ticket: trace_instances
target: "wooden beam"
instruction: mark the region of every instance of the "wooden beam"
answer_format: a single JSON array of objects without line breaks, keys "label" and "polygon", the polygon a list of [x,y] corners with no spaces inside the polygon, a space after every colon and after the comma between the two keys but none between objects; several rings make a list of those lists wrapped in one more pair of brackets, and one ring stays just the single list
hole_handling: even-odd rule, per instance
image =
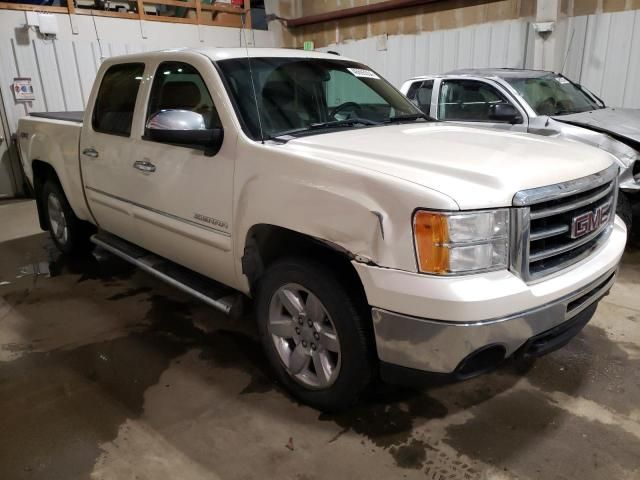
[{"label": "wooden beam", "polygon": [[138,16],[140,20],[143,20],[144,14],[144,4],[142,0],[137,0],[137,4]]},{"label": "wooden beam", "polygon": [[222,13],[218,15],[218,16],[211,20],[208,20],[203,18],[201,23],[202,25],[213,26],[240,28],[241,24],[240,16]]},{"label": "wooden beam", "polygon": [[244,21],[245,25],[245,28],[252,30],[251,6],[251,0],[244,0],[244,9],[245,17]]},{"label": "wooden beam", "polygon": [[68,7],[34,5],[0,2],[0,9],[14,10],[27,11],[33,11],[51,13],[69,13]]},{"label": "wooden beam", "polygon": [[293,28],[308,25],[340,20],[358,16],[362,16],[404,8],[413,7],[444,0],[387,0],[376,3],[340,9],[318,14],[291,19],[285,19],[285,24],[287,28]]},{"label": "wooden beam", "polygon": [[166,5],[179,7],[190,8],[195,9],[196,7],[195,1],[191,1],[169,0],[143,0],[143,3],[147,4],[156,5]]},{"label": "wooden beam", "polygon": [[204,10],[217,12],[221,12],[239,14],[244,13],[244,9],[242,7],[238,7],[227,5],[214,3],[212,4],[202,4],[201,8]]},{"label": "wooden beam", "polygon": [[[126,12],[79,8],[75,7],[72,0],[67,0],[68,4],[66,7],[23,4],[16,3],[0,2],[0,9],[54,13],[85,15],[164,22],[168,23],[195,24],[240,28],[241,24],[240,14],[246,14],[246,27],[251,29],[250,1],[245,0],[244,8],[228,5],[202,4],[200,0],[181,1],[177,0],[136,0],[138,12]],[[144,4],[157,5],[168,5],[196,10],[196,18],[186,18],[144,14]],[[213,19],[209,20],[202,18],[202,11],[213,11]]]},{"label": "wooden beam", "polygon": [[134,12],[122,12],[102,10],[86,9],[79,8],[74,12],[79,15],[87,15],[103,17],[121,18],[130,19],[139,19],[138,14]]},{"label": "wooden beam", "polygon": [[155,15],[147,15],[143,15],[143,20],[150,21],[164,22],[169,23],[192,24],[197,24],[197,18],[191,18],[193,19],[187,18],[175,17]]},{"label": "wooden beam", "polygon": [[[199,0],[195,0],[196,8],[196,20],[198,25],[200,25],[202,22],[202,18],[201,1]],[[199,39],[200,37],[201,31],[200,33],[199,31]]]}]

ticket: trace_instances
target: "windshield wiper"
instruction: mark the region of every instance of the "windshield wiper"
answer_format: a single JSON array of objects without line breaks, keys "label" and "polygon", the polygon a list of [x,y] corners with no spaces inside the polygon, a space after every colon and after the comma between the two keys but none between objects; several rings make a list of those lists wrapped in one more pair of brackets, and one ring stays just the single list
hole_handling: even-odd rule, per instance
[{"label": "windshield wiper", "polygon": [[377,125],[380,123],[369,119],[357,117],[340,120],[331,121],[315,123],[310,124],[309,129],[327,128],[331,128],[337,126],[345,126],[361,124],[366,125]]},{"label": "windshield wiper", "polygon": [[557,115],[561,116],[562,115],[566,115],[570,114],[579,113],[578,111],[572,110],[567,110],[561,109],[554,112],[553,115]]},{"label": "windshield wiper", "polygon": [[315,130],[332,128],[345,126],[364,125],[370,126],[375,125],[379,125],[379,122],[364,118],[357,117],[351,118],[340,120],[312,123],[305,127],[280,132],[270,137],[271,138],[277,138]]},{"label": "windshield wiper", "polygon": [[384,123],[391,123],[405,121],[414,121],[420,119],[424,119],[428,121],[434,121],[436,120],[426,114],[422,113],[416,113],[414,114],[407,114],[392,116],[387,119]]}]

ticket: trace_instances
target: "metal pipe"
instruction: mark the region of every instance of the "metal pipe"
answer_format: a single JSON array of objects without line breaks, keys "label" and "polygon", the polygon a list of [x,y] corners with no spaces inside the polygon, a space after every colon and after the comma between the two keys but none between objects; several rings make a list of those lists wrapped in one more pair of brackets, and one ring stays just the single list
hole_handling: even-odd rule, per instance
[{"label": "metal pipe", "polygon": [[443,0],[388,0],[379,3],[348,8],[337,10],[319,14],[291,19],[283,19],[287,28],[291,28],[331,21],[383,12],[387,11],[433,3]]}]

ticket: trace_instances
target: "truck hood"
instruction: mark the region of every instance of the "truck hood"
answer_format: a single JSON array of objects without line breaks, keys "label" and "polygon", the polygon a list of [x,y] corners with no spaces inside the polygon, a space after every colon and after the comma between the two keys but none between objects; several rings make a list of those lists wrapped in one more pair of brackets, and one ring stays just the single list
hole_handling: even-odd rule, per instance
[{"label": "truck hood", "polygon": [[603,133],[608,133],[615,137],[621,137],[636,142],[640,142],[640,110],[635,109],[604,108],[591,111],[559,116],[553,116],[554,120],[591,129]]},{"label": "truck hood", "polygon": [[290,141],[287,146],[305,155],[329,159],[339,163],[369,170],[375,174],[394,176],[440,192],[450,197],[463,209],[511,206],[514,194],[518,191],[562,182],[586,176],[607,168],[614,160],[610,154],[583,144],[533,135],[472,128],[440,123],[422,123],[363,128],[298,138]]}]

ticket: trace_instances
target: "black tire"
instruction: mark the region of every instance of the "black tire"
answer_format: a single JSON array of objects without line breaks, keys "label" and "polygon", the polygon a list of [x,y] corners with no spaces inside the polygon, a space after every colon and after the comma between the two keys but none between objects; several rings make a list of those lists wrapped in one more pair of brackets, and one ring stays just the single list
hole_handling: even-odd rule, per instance
[{"label": "black tire", "polygon": [[[45,216],[47,228],[53,241],[58,249],[63,253],[68,255],[85,253],[91,250],[93,245],[90,241],[90,237],[94,230],[92,225],[77,218],[70,206],[58,182],[51,179],[44,184],[41,194],[41,203]],[[51,226],[56,223],[52,216],[56,214],[50,211],[50,200],[59,204],[65,223],[67,231],[65,236],[57,235],[55,229]]]},{"label": "black tire", "polygon": [[623,220],[626,225],[627,229],[627,241],[632,237],[633,217],[633,211],[631,202],[627,195],[623,192],[619,190],[618,196],[616,212],[619,217]]},{"label": "black tire", "polygon": [[[256,313],[260,338],[267,357],[278,380],[293,396],[302,402],[322,411],[331,412],[342,410],[354,404],[370,384],[374,376],[376,356],[369,308],[357,293],[351,292],[330,269],[317,262],[295,258],[281,260],[271,265],[260,279],[257,288]],[[315,295],[323,305],[335,328],[340,343],[340,367],[333,383],[325,388],[314,389],[304,385],[292,377],[288,372],[276,348],[271,334],[268,329],[271,301],[278,290],[288,284],[297,284]]]}]

